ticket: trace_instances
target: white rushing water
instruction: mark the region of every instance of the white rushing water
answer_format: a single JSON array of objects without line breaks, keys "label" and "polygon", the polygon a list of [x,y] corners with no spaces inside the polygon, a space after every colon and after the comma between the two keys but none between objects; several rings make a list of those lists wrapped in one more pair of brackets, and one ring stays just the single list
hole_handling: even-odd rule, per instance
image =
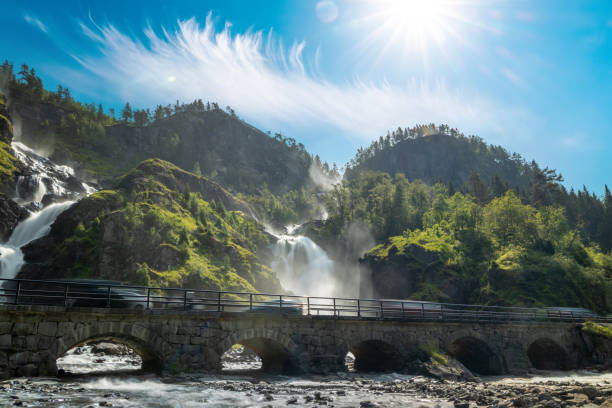
[{"label": "white rushing water", "polygon": [[24,257],[21,248],[31,242],[46,235],[49,231],[52,224],[59,215],[74,203],[72,200],[67,202],[52,204],[39,211],[32,214],[18,225],[13,232],[8,241],[4,244],[0,245],[0,278],[9,279],[14,279],[24,263]]},{"label": "white rushing water", "polygon": [[[57,165],[47,158],[41,155],[21,142],[13,142],[11,145],[17,157],[27,170],[27,174],[19,177],[16,185],[15,198],[20,204],[36,203],[39,205],[47,193],[58,198],[75,198],[79,195],[86,192],[88,187],[82,183],[75,183],[74,171],[71,167],[63,165]],[[73,186],[69,186],[72,182]]]},{"label": "white rushing water", "polygon": [[[71,206],[76,198],[90,194],[95,191],[93,187],[75,178],[74,171],[71,167],[57,164],[20,142],[13,142],[12,147],[16,155],[26,170],[26,173],[18,178],[15,189],[15,201],[29,209],[31,213],[29,217],[19,223],[6,243],[0,244],[0,278],[11,279],[16,277],[24,263],[24,258],[21,248],[48,233],[52,224],[61,213]],[[60,201],[64,201],[50,204],[45,207],[44,202]],[[49,200],[44,200],[46,196]]]},{"label": "white rushing water", "polygon": [[[298,295],[330,297],[335,294],[335,284],[333,276],[334,266],[333,262],[328,256],[326,252],[308,237],[300,235],[279,235],[273,252],[274,259],[270,266],[276,273],[283,287]],[[286,228],[289,234],[296,230],[296,226],[290,226]]]}]

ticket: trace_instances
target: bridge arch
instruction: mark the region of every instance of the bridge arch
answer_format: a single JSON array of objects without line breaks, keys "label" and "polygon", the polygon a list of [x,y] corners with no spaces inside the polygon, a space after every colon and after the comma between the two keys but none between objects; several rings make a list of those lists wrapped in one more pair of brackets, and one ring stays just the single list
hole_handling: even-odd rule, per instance
[{"label": "bridge arch", "polygon": [[354,370],[362,372],[381,372],[398,371],[403,368],[403,358],[398,348],[386,341],[374,339],[370,339],[351,344],[348,349],[354,355]]},{"label": "bridge arch", "polygon": [[70,350],[91,342],[103,341],[122,344],[126,345],[136,352],[142,359],[142,370],[160,372],[163,368],[163,358],[162,350],[169,350],[169,345],[153,331],[137,322],[128,321],[124,322],[93,322],[83,324],[60,324],[53,344],[50,348],[53,352],[49,364],[53,371],[57,372],[56,361]]},{"label": "bridge arch", "polygon": [[496,375],[504,373],[501,357],[494,353],[485,341],[474,336],[466,335],[455,340],[451,343],[447,350],[449,354],[460,362],[471,371],[476,374],[483,375]]},{"label": "bridge arch", "polygon": [[153,347],[147,340],[131,335],[112,333],[106,333],[104,334],[98,334],[94,335],[67,343],[60,341],[58,343],[58,352],[55,357],[55,361],[64,356],[68,351],[92,342],[108,342],[126,345],[141,357],[142,361],[142,370],[147,371],[159,372],[163,369],[160,357]]},{"label": "bridge arch", "polygon": [[[261,359],[261,370],[270,373],[296,373],[301,371],[298,359],[298,348],[289,336],[267,329],[250,329],[233,332],[221,343],[221,348],[217,354],[221,356],[226,351],[236,344],[240,344],[252,351]],[[220,357],[218,366],[220,367]]]},{"label": "bridge arch", "polygon": [[531,342],[527,349],[527,355],[533,367],[537,369],[548,370],[555,369],[560,370],[564,370],[569,368],[568,356],[566,350],[554,340],[546,337],[541,337]]}]

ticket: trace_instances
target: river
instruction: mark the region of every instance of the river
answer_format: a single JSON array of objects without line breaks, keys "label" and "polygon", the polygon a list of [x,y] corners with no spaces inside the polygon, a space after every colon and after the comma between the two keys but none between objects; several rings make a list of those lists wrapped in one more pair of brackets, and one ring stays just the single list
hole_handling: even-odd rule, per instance
[{"label": "river", "polygon": [[373,374],[341,373],[324,377],[310,376],[295,377],[260,375],[254,373],[242,375],[175,376],[131,375],[94,377],[16,379],[0,383],[0,404],[5,407],[19,401],[23,406],[66,407],[93,407],[104,406],[127,407],[284,407],[288,405],[302,406],[367,407],[452,407],[465,401],[473,406],[507,406],[541,407],[583,406],[589,402],[597,406],[612,396],[612,375],[584,372],[548,373],[527,377],[487,378],[477,383],[446,382],[420,377],[397,374]]}]

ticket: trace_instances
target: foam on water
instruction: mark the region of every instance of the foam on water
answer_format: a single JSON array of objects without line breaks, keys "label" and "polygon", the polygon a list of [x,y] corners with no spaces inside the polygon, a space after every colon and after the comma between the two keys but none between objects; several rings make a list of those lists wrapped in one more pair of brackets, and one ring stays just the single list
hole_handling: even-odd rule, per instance
[{"label": "foam on water", "polygon": [[[334,295],[335,285],[333,278],[333,262],[324,250],[308,237],[300,235],[280,235],[274,249],[274,259],[271,265],[272,270],[276,272],[281,283],[284,288],[296,294],[329,297]],[[292,233],[296,228],[292,226],[288,228]]]}]

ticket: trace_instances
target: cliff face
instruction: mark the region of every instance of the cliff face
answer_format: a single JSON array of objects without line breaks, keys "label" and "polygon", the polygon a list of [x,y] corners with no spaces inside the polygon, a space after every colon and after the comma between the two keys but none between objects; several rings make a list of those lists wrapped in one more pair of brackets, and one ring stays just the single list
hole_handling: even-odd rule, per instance
[{"label": "cliff face", "polygon": [[405,245],[401,237],[392,237],[387,242],[376,247],[364,255],[360,262],[366,266],[362,271],[368,276],[362,276],[362,282],[370,283],[361,287],[361,296],[392,299],[413,299],[459,303],[466,303],[465,288],[467,282],[457,278],[456,272],[449,268],[441,258],[438,252],[430,250],[418,245]]},{"label": "cliff face", "polygon": [[302,186],[307,182],[310,159],[309,155],[271,137],[224,111],[217,109],[200,112],[181,112],[142,127],[124,124],[108,126],[92,123],[81,123],[78,116],[59,107],[48,103],[30,104],[16,103],[11,106],[12,115],[20,120],[23,142],[42,151],[51,152],[51,159],[59,163],[71,165],[95,178],[105,186],[110,186],[116,177],[125,173],[145,159],[156,157],[169,161],[184,169],[204,174],[235,192],[255,193],[265,184],[273,193],[281,193]]},{"label": "cliff face", "polygon": [[100,191],[79,201],[59,216],[47,236],[35,241],[23,249],[27,263],[18,276],[26,278],[97,278],[118,280],[138,284],[150,284],[168,287],[186,287],[204,289],[267,291],[280,289],[278,281],[261,259],[271,239],[258,224],[245,214],[249,208],[211,180],[181,170],[170,163],[156,159],[145,161],[118,181],[114,189]]}]

